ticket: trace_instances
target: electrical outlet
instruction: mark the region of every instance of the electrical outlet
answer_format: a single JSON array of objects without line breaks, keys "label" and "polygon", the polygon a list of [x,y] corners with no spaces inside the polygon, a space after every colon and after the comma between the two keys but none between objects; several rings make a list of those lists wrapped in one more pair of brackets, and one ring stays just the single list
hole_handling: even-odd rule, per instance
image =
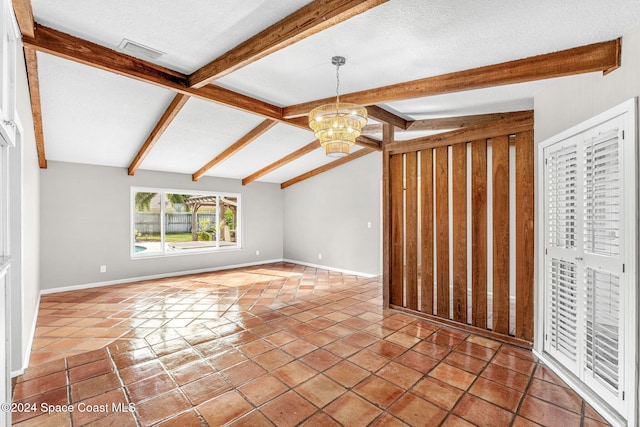
[{"label": "electrical outlet", "polygon": [[318,259],[321,260],[322,259],[322,255],[320,252],[318,255]]},{"label": "electrical outlet", "polygon": [[367,228],[370,228],[368,229],[372,228],[372,223],[371,222],[367,222]]},{"label": "electrical outlet", "polygon": [[256,250],[256,256],[259,256],[260,255],[260,251],[258,250]]},{"label": "electrical outlet", "polygon": [[107,266],[105,265],[101,265],[100,267],[100,271],[101,273],[105,273],[107,270]]}]

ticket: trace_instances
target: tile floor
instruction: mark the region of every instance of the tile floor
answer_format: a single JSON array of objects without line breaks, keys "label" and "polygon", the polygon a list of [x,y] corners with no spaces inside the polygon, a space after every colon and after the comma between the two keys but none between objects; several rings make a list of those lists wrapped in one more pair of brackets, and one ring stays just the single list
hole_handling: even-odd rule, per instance
[{"label": "tile floor", "polygon": [[361,426],[591,426],[608,425],[597,413],[528,351],[403,314],[382,310],[382,289],[379,279],[368,279],[285,263],[82,290],[43,296],[29,369],[16,381],[13,398],[19,412],[13,413],[15,426],[239,426]]}]

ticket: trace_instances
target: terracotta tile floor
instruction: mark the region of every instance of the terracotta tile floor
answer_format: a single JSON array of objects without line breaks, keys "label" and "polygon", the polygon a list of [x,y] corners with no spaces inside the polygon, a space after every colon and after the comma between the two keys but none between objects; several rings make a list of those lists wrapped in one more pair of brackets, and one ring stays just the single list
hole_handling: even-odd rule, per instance
[{"label": "terracotta tile floor", "polygon": [[16,382],[13,398],[24,410],[14,414],[14,425],[21,426],[254,426],[365,426],[470,426],[594,426],[607,424],[597,413],[528,351],[403,314],[383,310],[380,279],[368,279],[290,264],[278,264],[128,284],[42,296],[30,367]]}]

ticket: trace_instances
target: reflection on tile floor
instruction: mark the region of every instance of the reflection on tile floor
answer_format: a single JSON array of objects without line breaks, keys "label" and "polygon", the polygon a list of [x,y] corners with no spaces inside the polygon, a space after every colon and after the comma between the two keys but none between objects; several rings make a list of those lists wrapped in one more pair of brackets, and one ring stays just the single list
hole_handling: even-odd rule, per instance
[{"label": "reflection on tile floor", "polygon": [[30,365],[25,374],[17,379],[13,399],[23,411],[13,413],[16,426],[283,426],[403,426],[593,426],[608,424],[585,402],[528,351],[407,315],[382,310],[382,287],[379,279],[369,279],[285,263],[276,264],[47,295],[42,297]]}]

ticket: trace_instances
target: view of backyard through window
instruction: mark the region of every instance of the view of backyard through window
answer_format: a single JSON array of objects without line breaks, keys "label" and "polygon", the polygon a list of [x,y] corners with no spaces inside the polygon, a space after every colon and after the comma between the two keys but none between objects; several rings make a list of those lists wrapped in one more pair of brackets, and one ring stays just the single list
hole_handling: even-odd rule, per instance
[{"label": "view of backyard through window", "polygon": [[240,206],[239,194],[201,193],[194,194],[137,188],[132,190],[133,224],[133,242],[132,255],[137,256],[183,253],[190,251],[216,250],[220,248],[239,247],[238,223]]}]

